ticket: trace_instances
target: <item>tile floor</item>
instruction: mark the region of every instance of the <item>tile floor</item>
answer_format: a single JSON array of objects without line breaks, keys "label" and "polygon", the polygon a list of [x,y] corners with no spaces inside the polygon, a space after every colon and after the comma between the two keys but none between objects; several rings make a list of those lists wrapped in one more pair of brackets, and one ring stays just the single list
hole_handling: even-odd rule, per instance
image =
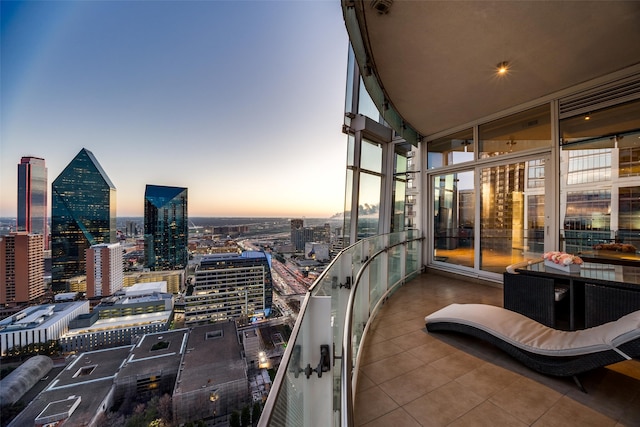
[{"label": "tile floor", "polygon": [[462,279],[454,279],[429,272],[406,284],[387,301],[373,322],[365,340],[359,368],[355,410],[356,425],[369,427],[380,426],[406,427],[417,426],[598,426],[640,426],[640,361],[634,360],[599,369],[579,376],[588,393],[581,392],[571,379],[550,377],[533,372],[496,348],[474,338],[450,333],[426,333],[424,316],[453,302],[502,305],[502,288],[478,284]]}]

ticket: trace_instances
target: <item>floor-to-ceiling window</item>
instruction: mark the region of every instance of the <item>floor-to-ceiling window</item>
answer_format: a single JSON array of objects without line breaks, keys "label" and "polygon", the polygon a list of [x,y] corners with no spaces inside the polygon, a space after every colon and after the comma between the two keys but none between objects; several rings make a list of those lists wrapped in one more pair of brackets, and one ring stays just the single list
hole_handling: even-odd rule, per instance
[{"label": "floor-to-ceiling window", "polygon": [[358,211],[357,234],[359,240],[379,234],[380,206],[382,171],[382,146],[362,138],[360,164]]},{"label": "floor-to-ceiling window", "polygon": [[[435,140],[428,147],[427,161],[430,172],[433,196],[433,261],[461,266],[498,274],[502,273],[508,265],[522,261],[533,254],[542,254],[545,246],[544,234],[548,207],[545,202],[545,195],[549,189],[545,177],[550,166],[548,160],[552,141],[550,104],[531,109],[480,125],[475,139],[473,129],[464,130]],[[459,168],[469,162],[467,170],[446,172],[447,169]],[[430,169],[442,169],[444,173],[433,173]]]},{"label": "floor-to-ceiling window", "polygon": [[435,261],[470,267],[474,266],[475,199],[474,180],[474,171],[465,171],[433,176],[433,182],[434,206],[433,257]]}]

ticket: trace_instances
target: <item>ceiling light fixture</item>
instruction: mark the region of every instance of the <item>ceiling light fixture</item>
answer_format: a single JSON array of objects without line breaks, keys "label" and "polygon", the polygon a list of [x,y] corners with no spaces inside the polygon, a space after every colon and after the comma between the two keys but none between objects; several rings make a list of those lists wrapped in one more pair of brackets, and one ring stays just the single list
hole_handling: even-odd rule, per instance
[{"label": "ceiling light fixture", "polygon": [[586,121],[590,120],[591,116],[590,118],[590,113],[588,113],[584,116],[584,120]]},{"label": "ceiling light fixture", "polygon": [[497,74],[500,75],[506,75],[509,69],[509,64],[507,61],[503,61],[497,64]]}]

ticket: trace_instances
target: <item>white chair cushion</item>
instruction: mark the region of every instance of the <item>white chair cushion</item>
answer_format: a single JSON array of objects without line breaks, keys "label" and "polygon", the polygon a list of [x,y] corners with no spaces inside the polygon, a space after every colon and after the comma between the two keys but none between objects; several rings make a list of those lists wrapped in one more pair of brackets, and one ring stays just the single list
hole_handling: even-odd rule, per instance
[{"label": "white chair cushion", "polygon": [[502,340],[522,349],[533,353],[552,356],[574,356],[608,350],[634,339],[640,337],[640,311],[633,312],[615,321],[587,329],[575,331],[563,331],[550,328],[518,313],[500,307],[482,304],[452,304],[433,313],[425,318],[426,323],[445,322],[451,322],[471,326],[491,334]]}]

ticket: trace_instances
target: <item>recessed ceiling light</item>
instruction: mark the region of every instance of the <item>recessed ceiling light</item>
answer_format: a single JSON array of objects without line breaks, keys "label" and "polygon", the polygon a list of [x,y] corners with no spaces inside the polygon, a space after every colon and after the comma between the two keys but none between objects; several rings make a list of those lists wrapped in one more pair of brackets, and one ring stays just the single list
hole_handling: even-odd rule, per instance
[{"label": "recessed ceiling light", "polygon": [[588,113],[584,116],[584,120],[586,121],[590,120],[591,116],[590,118],[590,113]]},{"label": "recessed ceiling light", "polygon": [[503,61],[497,64],[497,73],[500,75],[506,75],[509,69],[509,64],[507,61]]}]

